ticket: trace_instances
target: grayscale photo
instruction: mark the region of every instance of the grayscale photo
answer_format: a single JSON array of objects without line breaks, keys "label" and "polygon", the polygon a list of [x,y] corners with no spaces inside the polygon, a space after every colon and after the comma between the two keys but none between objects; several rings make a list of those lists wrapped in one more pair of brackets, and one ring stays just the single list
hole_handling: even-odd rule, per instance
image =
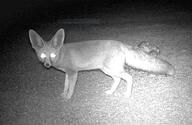
[{"label": "grayscale photo", "polygon": [[0,96],[0,125],[192,125],[192,13],[191,2],[186,0],[25,0],[15,1],[8,0],[0,2]]}]

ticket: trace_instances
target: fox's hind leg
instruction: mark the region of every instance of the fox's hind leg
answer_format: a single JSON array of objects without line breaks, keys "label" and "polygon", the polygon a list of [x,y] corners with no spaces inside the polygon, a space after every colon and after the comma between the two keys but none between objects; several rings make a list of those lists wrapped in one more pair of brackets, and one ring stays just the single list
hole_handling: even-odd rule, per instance
[{"label": "fox's hind leg", "polygon": [[124,93],[126,97],[130,97],[131,93],[132,93],[132,89],[133,81],[132,76],[124,71],[124,73],[123,71],[120,75],[119,73],[119,77],[120,77],[125,80],[127,85],[127,89],[125,93]]},{"label": "fox's hind leg", "polygon": [[119,84],[121,79],[125,80],[125,81],[127,85],[127,89],[125,93],[124,93],[126,97],[129,97],[131,95],[132,91],[132,83],[133,85],[132,80],[132,76],[125,72],[123,68],[122,71],[118,72],[114,73],[116,72],[111,73],[113,72],[107,72],[106,70],[104,71],[105,73],[113,78],[113,82],[114,81],[112,86],[111,89],[110,89],[105,92],[106,94],[110,94],[114,93],[114,92],[117,88]]},{"label": "fox's hind leg", "polygon": [[110,94],[114,93],[114,92],[117,88],[120,82],[120,78],[116,77],[112,77],[114,82],[110,90],[107,90],[105,93],[109,95]]},{"label": "fox's hind leg", "polygon": [[120,80],[121,79],[125,80],[125,81],[127,85],[127,89],[125,93],[123,94],[127,97],[131,97],[130,96],[132,92],[132,83],[133,85],[132,80],[132,76],[127,73],[124,71],[123,72],[116,75],[115,78],[113,75],[114,82],[111,89],[105,92],[108,94],[108,93],[111,94],[114,92],[119,84]]},{"label": "fox's hind leg", "polygon": [[106,74],[112,77],[114,82],[113,83],[113,84],[111,88],[111,89],[108,90],[104,93],[108,94],[112,94],[117,88],[121,80],[121,79],[125,80],[127,85],[127,89],[125,93],[125,96],[129,97],[131,95],[132,87],[132,76],[125,72],[124,65],[124,61],[117,60],[119,61],[114,60],[113,61],[109,61],[112,63],[107,63],[108,65],[102,68],[102,71]]}]

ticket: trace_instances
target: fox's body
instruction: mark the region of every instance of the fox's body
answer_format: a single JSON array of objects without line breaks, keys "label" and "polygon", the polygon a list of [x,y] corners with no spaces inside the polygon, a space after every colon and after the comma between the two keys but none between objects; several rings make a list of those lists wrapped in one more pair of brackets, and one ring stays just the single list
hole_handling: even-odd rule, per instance
[{"label": "fox's body", "polygon": [[[104,66],[102,65],[105,64],[109,58],[106,57],[112,56],[110,55],[116,51],[111,51],[113,50],[108,47],[112,47],[112,44],[115,44],[115,41],[101,41],[97,40],[95,41],[88,41],[73,43],[68,43],[66,44],[62,47],[60,52],[62,56],[61,57],[53,66],[57,67],[63,67],[79,71],[81,70],[100,69]],[[118,46],[113,46],[113,49],[116,50],[117,50]]]},{"label": "fox's body", "polygon": [[131,67],[151,72],[164,74],[173,75],[175,71],[171,64],[168,63],[168,62],[150,55],[143,51],[127,45],[119,41],[109,40],[96,40],[88,41],[73,43],[69,43],[63,44],[64,38],[64,29],[60,29],[55,35],[50,42],[44,42],[43,40],[35,31],[31,30],[29,32],[30,40],[34,49],[35,49],[40,61],[44,63],[45,67],[49,68],[51,66],[55,67],[55,68],[65,72],[66,73],[65,82],[65,86],[63,94],[66,97],[71,99],[77,79],[78,71],[99,69],[105,73],[113,78],[114,82],[111,89],[105,92],[108,94],[112,94],[116,89],[121,79],[125,80],[127,83],[127,90],[125,94],[128,96],[130,96],[132,88],[132,76],[125,72],[124,67],[125,63],[126,64]]}]

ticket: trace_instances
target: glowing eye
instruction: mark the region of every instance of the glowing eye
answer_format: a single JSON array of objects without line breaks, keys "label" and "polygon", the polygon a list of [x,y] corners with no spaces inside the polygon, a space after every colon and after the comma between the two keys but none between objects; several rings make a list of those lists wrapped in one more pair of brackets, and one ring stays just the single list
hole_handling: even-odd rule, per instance
[{"label": "glowing eye", "polygon": [[56,54],[55,53],[51,53],[50,56],[51,58],[55,58],[56,56]]},{"label": "glowing eye", "polygon": [[47,57],[46,56],[45,53],[41,53],[40,57],[43,59]]}]

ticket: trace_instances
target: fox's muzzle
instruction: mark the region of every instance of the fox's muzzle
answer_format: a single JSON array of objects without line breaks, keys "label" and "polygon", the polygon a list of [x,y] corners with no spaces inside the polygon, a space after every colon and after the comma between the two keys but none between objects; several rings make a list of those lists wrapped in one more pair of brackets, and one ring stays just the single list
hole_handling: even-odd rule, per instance
[{"label": "fox's muzzle", "polygon": [[44,66],[47,68],[50,68],[51,67],[51,63],[47,62],[44,62]]}]

